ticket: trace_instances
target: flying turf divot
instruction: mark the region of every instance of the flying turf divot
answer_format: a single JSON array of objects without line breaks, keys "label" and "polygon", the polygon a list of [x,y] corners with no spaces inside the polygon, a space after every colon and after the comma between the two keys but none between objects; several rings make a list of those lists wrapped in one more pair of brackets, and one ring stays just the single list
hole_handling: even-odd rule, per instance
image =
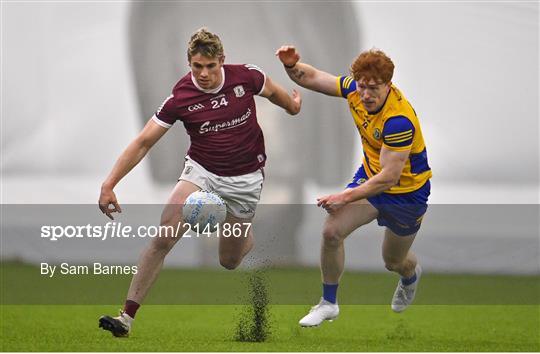
[{"label": "flying turf divot", "polygon": [[261,270],[256,270],[250,274],[248,283],[249,287],[249,307],[241,313],[236,329],[235,340],[241,342],[264,342],[270,334],[270,327],[268,306],[269,300],[265,279]]}]

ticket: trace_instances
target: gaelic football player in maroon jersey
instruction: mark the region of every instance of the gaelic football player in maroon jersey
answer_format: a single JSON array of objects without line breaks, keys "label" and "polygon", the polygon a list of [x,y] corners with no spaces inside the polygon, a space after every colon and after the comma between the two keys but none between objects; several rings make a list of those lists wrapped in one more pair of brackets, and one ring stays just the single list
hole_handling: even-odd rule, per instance
[{"label": "gaelic football player in maroon jersey", "polygon": [[[203,189],[214,190],[227,202],[227,224],[241,225],[243,237],[219,237],[219,262],[226,269],[235,269],[253,246],[253,234],[249,226],[259,200],[264,177],[262,169],[266,160],[263,132],[258,124],[254,96],[259,94],[293,115],[299,113],[301,105],[301,96],[295,91],[290,95],[254,65],[225,65],[223,47],[219,37],[203,28],[197,31],[191,38],[187,52],[188,60],[191,71],[181,79],[140,133],[120,156],[101,188],[99,207],[112,220],[112,214],[121,210],[113,190],[116,185],[146,154],[176,121],[181,121],[190,137],[190,145],[186,158],[184,169],[161,215],[161,225],[176,227],[182,227],[182,207],[185,200],[191,193]],[[138,264],[138,270],[132,280],[123,311],[116,317],[104,316],[99,319],[100,328],[111,331],[114,336],[128,336],[137,310],[160,272],[165,257],[181,237],[155,237],[143,252]]]}]

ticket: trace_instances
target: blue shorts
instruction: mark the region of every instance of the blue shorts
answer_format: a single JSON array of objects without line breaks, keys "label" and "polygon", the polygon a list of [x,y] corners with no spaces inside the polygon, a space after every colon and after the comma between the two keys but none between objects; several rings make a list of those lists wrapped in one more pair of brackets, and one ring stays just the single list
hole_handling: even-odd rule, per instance
[{"label": "blue shorts", "polygon": [[[397,194],[382,193],[366,199],[380,212],[377,219],[379,225],[387,227],[399,236],[407,236],[416,233],[420,228],[423,216],[427,210],[427,203],[430,192],[430,181],[428,180],[422,187],[415,191],[409,193]],[[355,175],[352,182],[347,185],[347,188],[353,188],[357,187],[369,179],[362,165]]]}]

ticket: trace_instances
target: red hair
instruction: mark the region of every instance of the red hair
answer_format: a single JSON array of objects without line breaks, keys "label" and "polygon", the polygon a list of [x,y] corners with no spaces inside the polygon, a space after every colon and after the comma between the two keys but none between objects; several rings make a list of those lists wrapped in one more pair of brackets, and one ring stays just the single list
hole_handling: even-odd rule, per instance
[{"label": "red hair", "polygon": [[373,78],[376,82],[389,83],[393,77],[394,65],[392,61],[383,51],[376,49],[371,49],[361,53],[353,62],[350,69],[351,74],[356,81],[363,79],[369,81]]}]

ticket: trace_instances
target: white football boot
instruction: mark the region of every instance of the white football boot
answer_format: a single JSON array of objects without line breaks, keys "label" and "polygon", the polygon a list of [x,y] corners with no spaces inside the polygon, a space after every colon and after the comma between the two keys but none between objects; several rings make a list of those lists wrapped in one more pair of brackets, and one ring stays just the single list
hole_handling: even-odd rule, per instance
[{"label": "white football boot", "polygon": [[335,319],[339,314],[339,308],[338,303],[334,304],[325,300],[321,297],[320,303],[315,306],[311,308],[310,312],[299,321],[300,326],[305,327],[310,327],[319,326],[322,322],[326,320],[331,321]]},{"label": "white football boot", "polygon": [[115,337],[128,337],[131,327],[132,323],[134,319],[124,312],[120,310],[120,315],[116,317],[104,316],[100,317],[99,322],[99,327],[111,332]]},{"label": "white football boot", "polygon": [[418,263],[415,268],[416,277],[416,281],[409,285],[403,285],[400,278],[397,287],[393,296],[391,307],[393,311],[399,313],[404,311],[413,301],[415,297],[416,292],[422,273],[422,269]]}]

